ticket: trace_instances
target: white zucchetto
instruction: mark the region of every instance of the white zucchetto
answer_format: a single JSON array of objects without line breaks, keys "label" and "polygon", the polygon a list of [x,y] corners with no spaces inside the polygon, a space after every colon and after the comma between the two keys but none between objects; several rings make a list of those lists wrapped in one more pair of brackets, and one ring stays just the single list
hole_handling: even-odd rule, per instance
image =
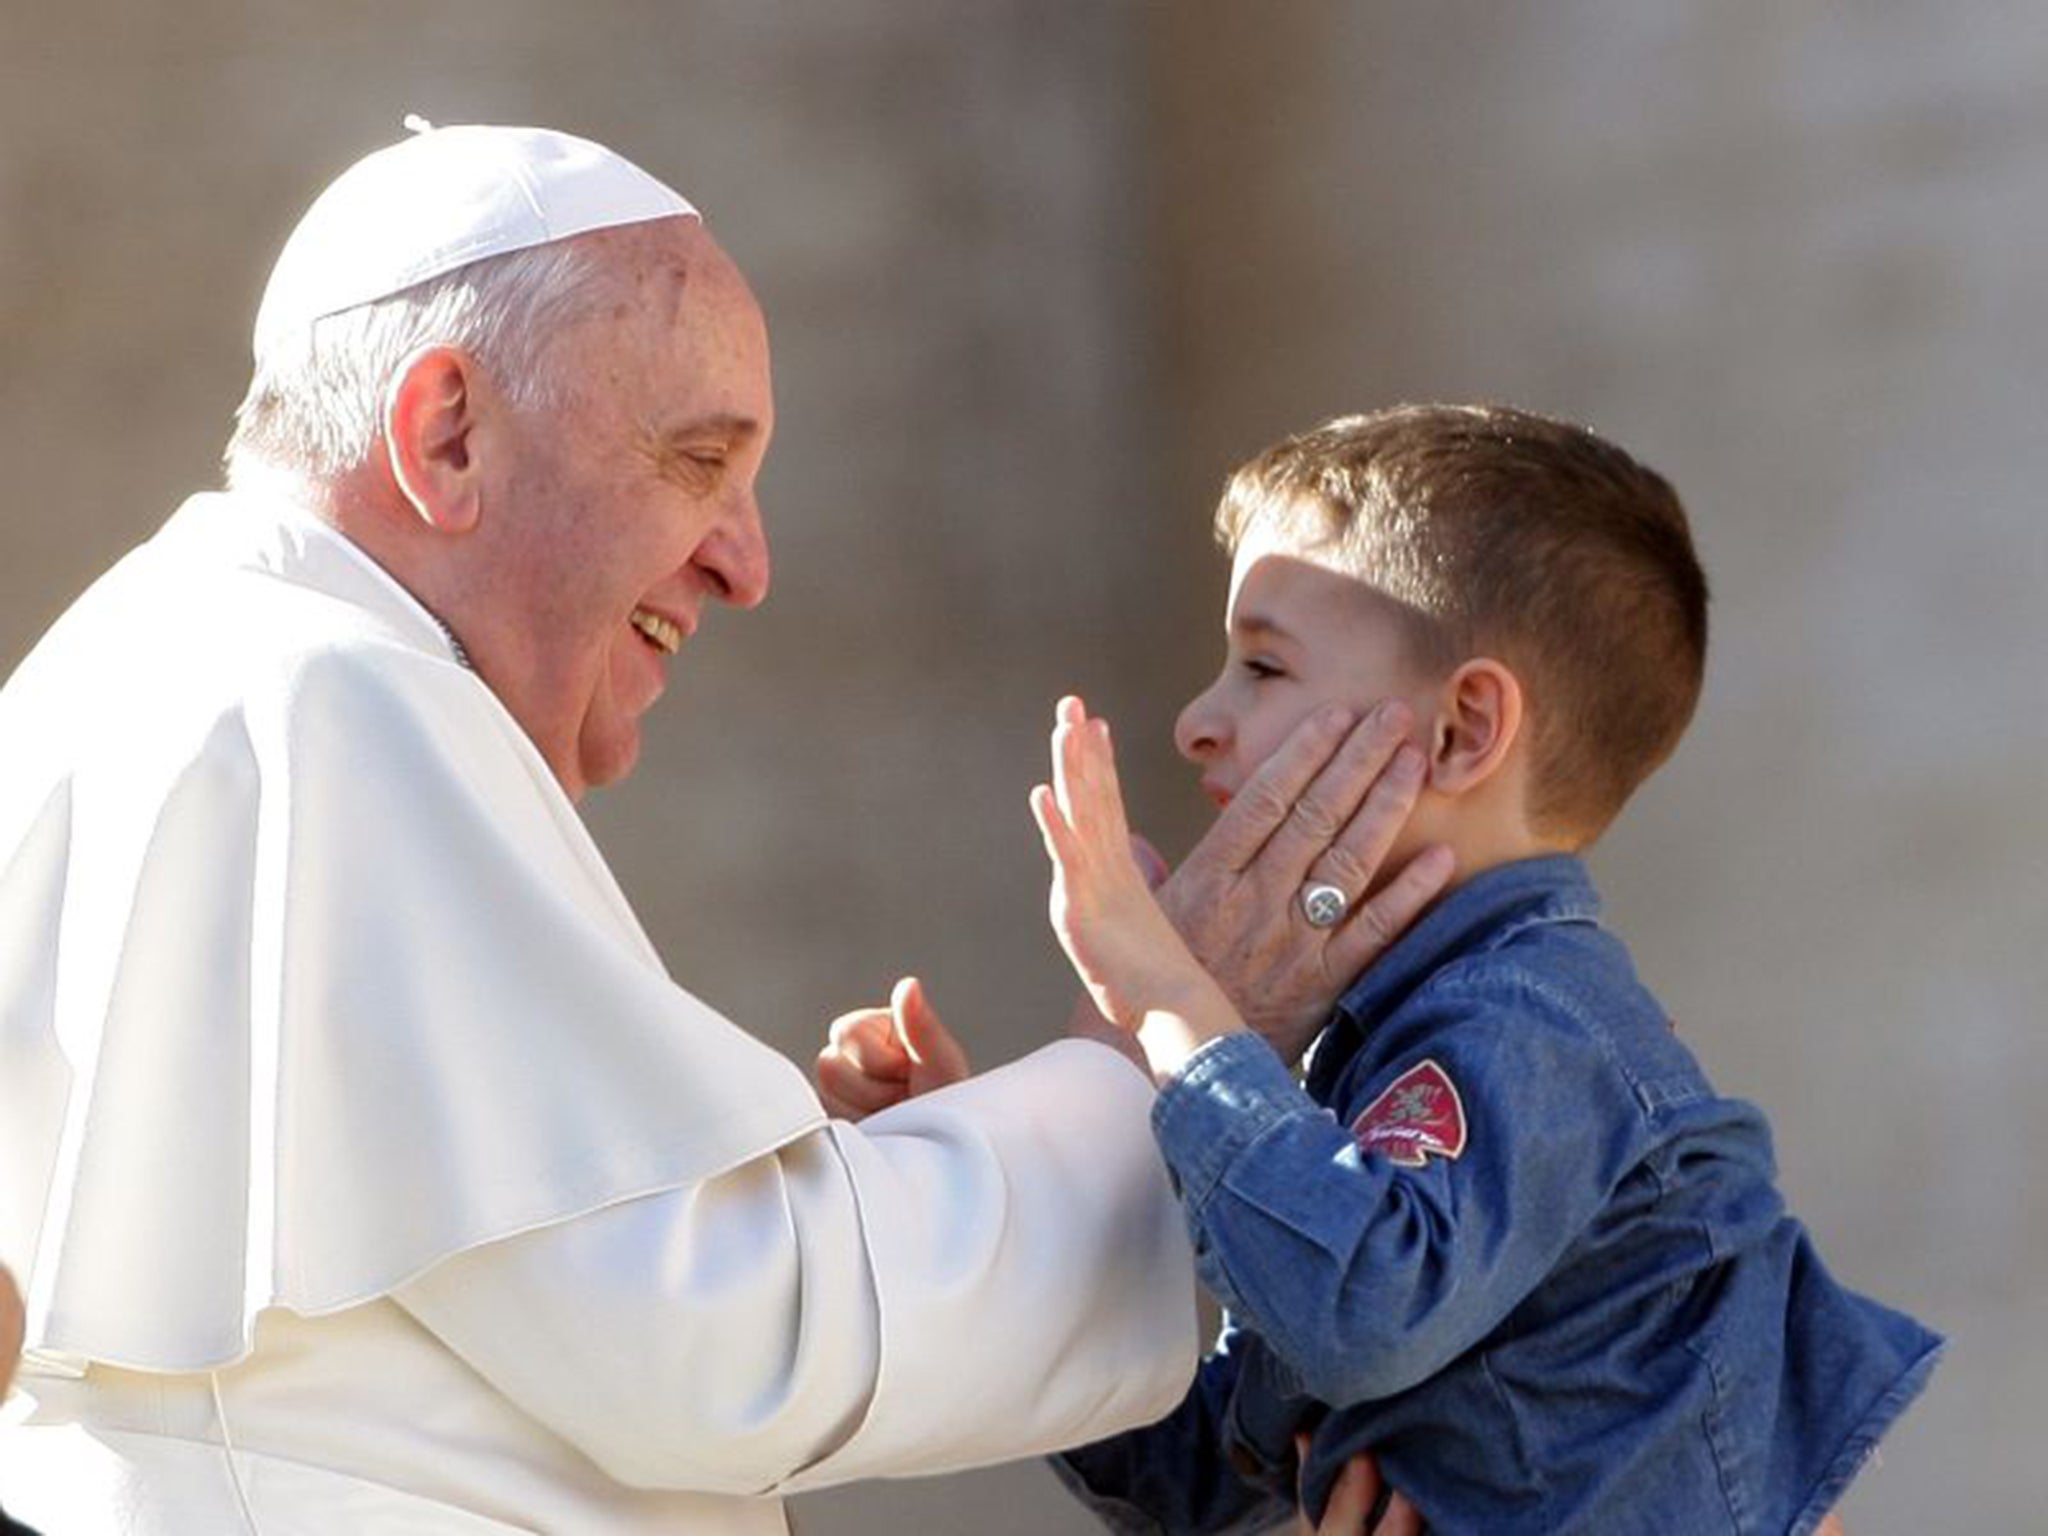
[{"label": "white zucchetto", "polygon": [[364,157],[336,178],[312,204],[287,240],[272,270],[256,319],[253,348],[257,357],[315,320],[396,293],[480,259],[538,246],[590,231],[676,216],[700,216],[682,196],[609,148],[572,135],[540,128],[470,125],[436,128],[409,117],[410,137]]}]

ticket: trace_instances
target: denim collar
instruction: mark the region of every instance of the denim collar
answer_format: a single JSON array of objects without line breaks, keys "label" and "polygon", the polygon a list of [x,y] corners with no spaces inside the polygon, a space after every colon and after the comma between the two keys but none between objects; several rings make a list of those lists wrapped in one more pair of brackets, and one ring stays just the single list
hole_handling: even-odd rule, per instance
[{"label": "denim collar", "polygon": [[1346,1022],[1363,1034],[1453,956],[1493,948],[1532,924],[1599,921],[1600,901],[1584,863],[1576,856],[1561,854],[1521,860],[1484,870],[1443,898],[1358,977],[1338,1001],[1333,1025]]}]

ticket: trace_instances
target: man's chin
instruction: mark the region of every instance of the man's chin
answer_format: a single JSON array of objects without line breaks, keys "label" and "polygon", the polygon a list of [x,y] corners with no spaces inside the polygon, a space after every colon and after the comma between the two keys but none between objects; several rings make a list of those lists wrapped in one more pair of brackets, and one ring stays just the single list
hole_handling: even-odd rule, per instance
[{"label": "man's chin", "polygon": [[579,800],[592,789],[606,788],[627,778],[637,766],[641,744],[640,731],[636,723],[626,729],[612,733],[599,743],[586,743],[580,762],[581,784],[571,792],[571,800]]}]

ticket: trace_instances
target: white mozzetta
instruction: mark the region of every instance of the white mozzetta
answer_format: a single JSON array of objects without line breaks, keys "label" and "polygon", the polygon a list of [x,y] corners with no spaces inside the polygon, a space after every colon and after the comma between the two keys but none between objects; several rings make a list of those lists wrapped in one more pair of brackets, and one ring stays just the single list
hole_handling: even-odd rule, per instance
[{"label": "white mozzetta", "polygon": [[801,1072],[670,980],[566,797],[515,722],[405,591],[335,532],[289,506],[197,497],[60,619],[0,695],[0,1249],[28,1290],[32,1427],[0,1433],[0,1494],[20,1517],[58,1529],[230,1530],[246,1497],[262,1530],[418,1530],[781,1531],[779,1492],[846,1479],[972,1465],[1075,1442],[1158,1416],[1184,1389],[1195,1346],[1189,1255],[1145,1122],[1150,1090],[1113,1052],[1073,1041],[856,1127],[828,1123]]}]

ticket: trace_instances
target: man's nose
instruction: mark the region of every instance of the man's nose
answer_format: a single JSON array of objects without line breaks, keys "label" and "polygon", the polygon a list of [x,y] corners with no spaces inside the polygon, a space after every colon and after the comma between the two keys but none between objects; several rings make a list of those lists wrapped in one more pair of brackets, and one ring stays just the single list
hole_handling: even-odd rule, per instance
[{"label": "man's nose", "polygon": [[771,556],[758,504],[750,498],[743,512],[708,536],[699,548],[693,562],[706,577],[716,598],[721,601],[746,610],[757,606],[766,598],[771,581]]}]

